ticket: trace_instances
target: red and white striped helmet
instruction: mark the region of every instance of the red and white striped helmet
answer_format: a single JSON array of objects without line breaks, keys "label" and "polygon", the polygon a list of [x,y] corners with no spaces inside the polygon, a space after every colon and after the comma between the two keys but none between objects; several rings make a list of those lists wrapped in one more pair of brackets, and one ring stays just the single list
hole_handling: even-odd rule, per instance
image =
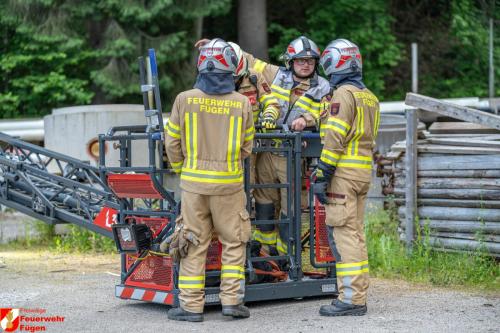
[{"label": "red and white striped helmet", "polygon": [[200,53],[198,59],[197,67],[199,73],[234,73],[237,67],[238,63],[236,54],[233,48],[228,43],[221,39],[217,38],[212,40],[200,48]]},{"label": "red and white striped helmet", "polygon": [[358,46],[351,42],[345,39],[338,39],[329,43],[321,55],[320,63],[325,73],[329,76],[333,74],[346,74],[360,72],[362,71],[362,58]]},{"label": "red and white striped helmet", "polygon": [[237,66],[234,72],[234,76],[236,77],[240,77],[245,75],[248,71],[248,64],[247,60],[244,55],[243,52],[238,44],[232,42],[228,42],[228,43],[234,50],[237,57]]},{"label": "red and white striped helmet", "polygon": [[292,41],[287,47],[287,51],[283,54],[283,59],[285,63],[286,68],[289,69],[291,68],[291,61],[295,59],[302,58],[309,58],[320,59],[320,50],[314,41],[308,38],[303,36],[302,36]]}]

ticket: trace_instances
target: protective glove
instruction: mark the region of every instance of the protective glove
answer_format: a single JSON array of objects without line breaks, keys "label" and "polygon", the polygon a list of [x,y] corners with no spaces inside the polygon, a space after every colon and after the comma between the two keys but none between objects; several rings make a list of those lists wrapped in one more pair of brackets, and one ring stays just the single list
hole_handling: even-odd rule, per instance
[{"label": "protective glove", "polygon": [[183,216],[179,215],[176,220],[175,230],[174,230],[173,234],[168,237],[160,243],[160,251],[163,252],[168,252],[174,261],[175,262],[179,262],[181,258],[183,258],[187,256],[190,244],[195,246],[199,246],[199,241],[195,235],[195,234],[190,231],[185,231],[182,217]]},{"label": "protective glove", "polygon": [[335,172],[336,168],[325,163],[320,160],[316,169],[316,178],[313,185],[313,192],[316,196],[319,202],[324,205],[328,203],[327,196],[327,188]]},{"label": "protective glove", "polygon": [[151,136],[152,140],[161,140],[161,133],[159,132],[153,132]]},{"label": "protective glove", "polygon": [[317,169],[316,178],[316,179],[313,184],[313,192],[320,203],[324,205],[328,203],[327,199],[327,195],[326,193],[328,184],[325,179],[321,171]]},{"label": "protective glove", "polygon": [[276,120],[270,115],[264,115],[262,119],[261,120],[261,126],[264,128],[268,129],[272,129],[276,128]]}]

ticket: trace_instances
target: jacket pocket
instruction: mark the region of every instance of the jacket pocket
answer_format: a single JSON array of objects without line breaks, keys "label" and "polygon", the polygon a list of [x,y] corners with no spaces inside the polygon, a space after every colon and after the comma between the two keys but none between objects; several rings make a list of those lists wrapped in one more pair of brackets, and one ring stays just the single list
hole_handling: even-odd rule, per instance
[{"label": "jacket pocket", "polygon": [[250,240],[251,236],[251,225],[249,213],[245,210],[244,210],[239,213],[241,225],[240,229],[240,233],[239,237],[241,242],[246,243]]},{"label": "jacket pocket", "polygon": [[330,202],[326,206],[326,224],[333,227],[337,227],[344,226],[347,222],[348,213],[347,208],[347,200],[345,195],[333,194],[335,196],[329,200]]}]

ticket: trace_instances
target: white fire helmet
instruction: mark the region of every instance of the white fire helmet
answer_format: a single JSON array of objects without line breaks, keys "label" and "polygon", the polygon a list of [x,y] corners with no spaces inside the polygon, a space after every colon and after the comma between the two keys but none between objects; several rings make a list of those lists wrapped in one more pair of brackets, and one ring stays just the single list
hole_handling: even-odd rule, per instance
[{"label": "white fire helmet", "polygon": [[238,44],[232,42],[228,42],[228,43],[234,50],[237,57],[237,66],[234,72],[234,76],[239,78],[240,77],[244,76],[248,71],[248,64],[247,60],[244,55],[243,52]]},{"label": "white fire helmet", "polygon": [[217,38],[212,40],[200,48],[200,53],[198,59],[197,67],[199,73],[234,73],[238,64],[238,60],[234,49],[226,42],[219,38]]},{"label": "white fire helmet", "polygon": [[338,39],[329,43],[321,55],[320,63],[328,77],[333,74],[346,74],[362,72],[362,58],[358,46],[351,42],[345,39]]},{"label": "white fire helmet", "polygon": [[303,58],[309,58],[320,59],[320,50],[315,42],[306,37],[302,36],[292,41],[287,47],[287,51],[283,54],[283,59],[285,63],[285,67],[290,70],[291,64],[294,59]]}]

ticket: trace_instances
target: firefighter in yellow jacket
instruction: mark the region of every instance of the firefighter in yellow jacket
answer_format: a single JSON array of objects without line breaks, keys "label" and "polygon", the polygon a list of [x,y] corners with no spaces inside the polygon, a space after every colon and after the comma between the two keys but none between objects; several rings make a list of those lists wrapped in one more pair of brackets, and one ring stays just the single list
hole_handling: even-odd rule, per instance
[{"label": "firefighter in yellow jacket", "polygon": [[[249,67],[248,62],[238,44],[227,42],[235,50],[238,61],[238,65],[234,74],[236,91],[248,97],[252,107],[254,124],[259,124],[262,119],[266,118],[277,118],[280,111],[280,106],[276,97],[272,94],[270,86],[262,74]],[[261,174],[267,172],[265,166],[270,164],[271,157],[269,152],[259,152],[261,153],[252,154],[250,162],[250,183],[256,184],[256,174]],[[275,189],[268,188],[253,192],[258,207],[260,201],[274,202],[279,202],[279,191]]]},{"label": "firefighter in yellow jacket", "polygon": [[[316,44],[307,37],[302,36],[290,42],[283,56],[285,67],[276,66],[255,58],[249,54],[245,54],[250,66],[257,72],[262,74],[266,80],[271,83],[271,91],[279,102],[280,110],[279,114],[263,113],[261,122],[262,126],[271,130],[278,125],[286,125],[294,131],[301,131],[306,127],[316,127],[319,123],[321,100],[330,90],[328,81],[318,75],[317,67],[320,56],[320,51]],[[256,166],[257,170],[257,183],[266,184],[278,182],[283,183],[287,182],[286,158],[278,154],[269,154],[271,159],[259,159]],[[276,229],[274,225],[258,225],[253,237],[263,244],[276,247],[280,254],[286,254],[288,250],[287,245],[289,237],[287,225],[281,224]],[[274,220],[274,203],[265,194],[267,189],[257,189],[255,193],[256,201],[256,217],[260,220]],[[281,219],[286,219],[291,212],[287,212],[287,196],[286,189],[281,189]],[[272,142],[272,146],[277,146],[278,142]]]},{"label": "firefighter in yellow jacket", "polygon": [[319,201],[326,206],[326,223],[333,238],[330,243],[337,262],[336,266],[339,297],[330,304],[320,307],[320,314],[325,316],[364,315],[367,310],[366,301],[369,282],[369,268],[364,229],[364,219],[365,201],[371,180],[372,156],[380,120],[379,103],[375,95],[366,88],[362,80],[362,66],[361,55],[357,46],[346,39],[338,39],[331,42],[323,52],[320,62],[329,79],[333,95],[323,100],[327,107],[321,117],[321,133],[324,143],[317,171],[317,177],[314,189]]},{"label": "firefighter in yellow jacket", "polygon": [[[254,124],[262,124],[266,128],[274,128],[279,117],[281,107],[277,99],[272,92],[269,84],[262,73],[250,67],[247,58],[249,55],[244,53],[238,44],[231,42],[227,43],[234,49],[237,56],[238,62],[234,75],[236,91],[248,97],[252,107]],[[257,220],[270,220],[274,219],[275,209],[276,204],[279,208],[280,194],[278,189],[270,188],[263,188],[253,192],[256,208],[256,216]],[[256,184],[256,178],[269,180],[268,183],[274,182],[274,178],[265,175],[274,175],[274,170],[272,166],[273,155],[269,152],[262,152],[251,155],[250,166],[250,183]],[[270,245],[276,247],[277,238],[277,234],[274,230],[274,226],[271,226],[270,238],[257,237],[257,240],[261,242],[264,246]],[[211,41],[208,39],[203,39],[196,42],[195,47],[200,47],[205,45]],[[258,230],[256,234],[262,235]]]},{"label": "firefighter in yellow jacket", "polygon": [[188,245],[187,251],[181,259],[178,283],[180,307],[171,309],[168,314],[168,319],[187,321],[202,321],[205,298],[205,265],[208,247],[212,237],[212,232],[216,232],[222,245],[222,258],[220,296],[223,315],[242,318],[250,317],[249,310],[243,304],[245,281],[245,267],[246,245],[251,236],[251,227],[249,215],[246,209],[246,198],[243,188],[243,168],[242,161],[251,154],[254,132],[251,106],[247,97],[234,91],[233,73],[237,65],[237,58],[233,48],[221,39],[215,39],[200,49],[198,61],[198,76],[194,89],[180,93],[176,98],[166,128],[166,152],[173,169],[180,173],[182,194],[181,199],[182,232],[180,234]]}]

